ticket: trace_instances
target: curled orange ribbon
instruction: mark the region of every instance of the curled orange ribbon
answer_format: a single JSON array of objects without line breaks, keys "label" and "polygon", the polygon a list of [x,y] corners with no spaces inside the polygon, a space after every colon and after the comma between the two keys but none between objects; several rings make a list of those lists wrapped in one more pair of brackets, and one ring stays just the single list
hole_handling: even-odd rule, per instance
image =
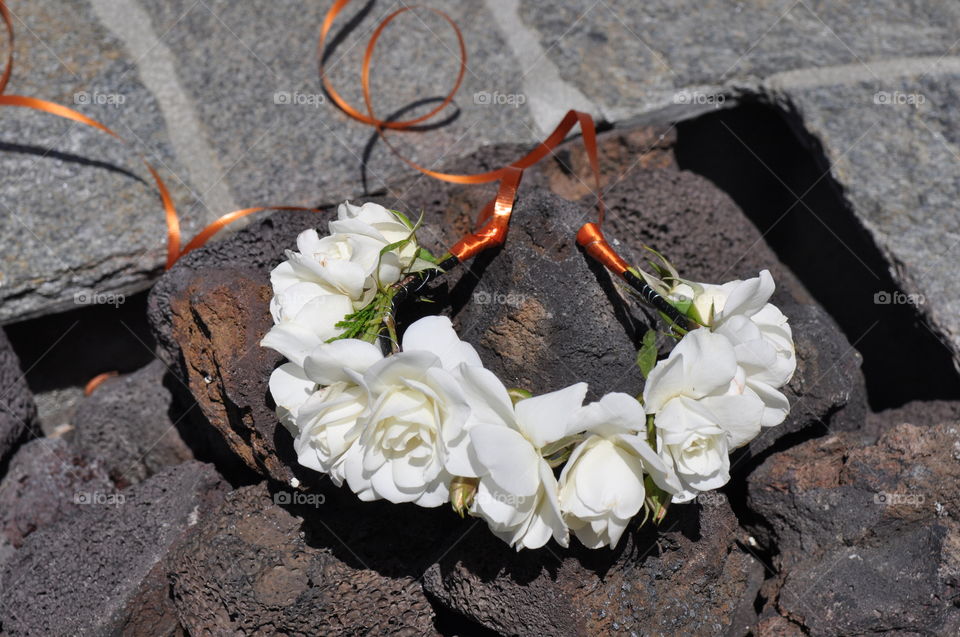
[{"label": "curled orange ribbon", "polygon": [[370,84],[370,69],[377,41],[387,26],[401,14],[420,7],[405,6],[391,13],[378,24],[367,45],[360,78],[367,114],[349,104],[334,88],[325,73],[324,54],[326,39],[338,14],[351,0],[337,0],[325,16],[318,44],[319,72],[322,83],[334,103],[347,115],[359,121],[374,126],[380,138],[394,154],[417,171],[442,181],[464,184],[477,184],[500,181],[497,196],[481,210],[475,225],[476,230],[459,241],[449,252],[461,262],[481,252],[504,243],[523,171],[539,162],[560,145],[575,125],[579,124],[584,145],[595,181],[598,212],[597,221],[584,224],[577,233],[577,243],[583,247],[586,253],[622,279],[678,325],[688,325],[690,321],[634,272],[630,266],[609,244],[602,232],[605,210],[602,194],[595,123],[591,115],[570,109],[547,138],[527,154],[503,168],[478,174],[457,174],[435,171],[422,166],[405,157],[390,143],[385,134],[386,129],[404,130],[430,119],[451,103],[465,75],[467,54],[461,30],[449,15],[438,9],[423,7],[444,19],[455,32],[460,51],[459,73],[453,87],[439,105],[424,115],[410,120],[390,121],[377,118],[374,113]]},{"label": "curled orange ribbon", "polygon": [[414,162],[400,153],[390,142],[384,131],[389,129],[402,130],[431,119],[451,103],[462,82],[466,69],[467,52],[461,30],[449,15],[438,9],[423,7],[445,20],[452,28],[457,38],[460,54],[459,72],[453,87],[437,107],[423,115],[409,120],[391,121],[380,119],[374,113],[370,84],[370,69],[377,41],[387,26],[401,14],[421,7],[415,5],[402,7],[382,20],[372,34],[365,51],[361,74],[361,83],[366,109],[364,113],[350,104],[336,91],[325,72],[324,55],[326,40],[336,18],[351,0],[337,0],[328,11],[324,19],[318,44],[319,70],[321,81],[330,98],[345,114],[358,121],[374,126],[380,138],[395,155],[417,171],[444,182],[464,184],[500,183],[497,195],[481,212],[475,225],[476,231],[459,242],[450,252],[462,260],[472,257],[480,251],[503,243],[515,201],[518,186],[524,170],[534,165],[554,151],[576,124],[580,125],[583,141],[595,180],[598,210],[598,226],[603,222],[605,211],[601,191],[595,124],[590,114],[570,110],[547,138],[527,154],[503,168],[476,174],[455,174],[431,170]]},{"label": "curled orange ribbon", "polygon": [[[166,269],[171,268],[177,260],[189,252],[204,245],[212,236],[231,223],[248,215],[268,209],[317,211],[313,208],[286,206],[265,206],[242,209],[225,214],[204,228],[183,248],[182,244],[179,219],[174,202],[164,182],[157,171],[139,152],[139,156],[154,180],[164,209],[167,229],[167,250]],[[26,96],[4,94],[12,73],[14,60],[13,55],[14,30],[9,10],[4,0],[0,0],[0,17],[3,21],[9,40],[9,49],[3,74],[0,78],[0,106],[13,106],[27,108],[44,112],[89,126],[108,134],[121,142],[128,143],[113,130],[99,122],[75,110],[59,104],[45,100]]]},{"label": "curled orange ribbon", "polygon": [[370,69],[377,41],[387,26],[399,15],[419,7],[405,6],[390,14],[380,22],[368,42],[363,60],[361,82],[366,112],[362,112],[347,102],[335,89],[325,73],[324,58],[326,39],[337,16],[351,0],[337,0],[326,14],[318,43],[319,71],[322,84],[334,103],[346,114],[356,120],[374,126],[380,138],[394,154],[417,171],[442,181],[464,184],[477,184],[500,181],[497,196],[482,209],[475,224],[475,231],[462,239],[450,249],[450,254],[461,262],[485,250],[501,245],[505,240],[518,189],[524,170],[539,162],[561,144],[573,127],[579,124],[584,145],[595,181],[598,213],[597,221],[584,224],[577,233],[577,243],[583,247],[586,253],[624,281],[657,309],[665,314],[678,325],[694,327],[690,321],[646,283],[612,247],[605,238],[601,228],[606,213],[602,195],[595,124],[590,114],[570,110],[547,138],[527,154],[503,168],[476,174],[453,174],[431,170],[414,162],[400,153],[390,142],[385,133],[387,129],[404,130],[430,119],[451,103],[463,80],[467,55],[462,32],[450,16],[436,8],[424,7],[446,21],[455,33],[460,51],[459,73],[453,87],[438,106],[422,116],[410,120],[390,121],[377,118],[374,112],[370,86]]}]

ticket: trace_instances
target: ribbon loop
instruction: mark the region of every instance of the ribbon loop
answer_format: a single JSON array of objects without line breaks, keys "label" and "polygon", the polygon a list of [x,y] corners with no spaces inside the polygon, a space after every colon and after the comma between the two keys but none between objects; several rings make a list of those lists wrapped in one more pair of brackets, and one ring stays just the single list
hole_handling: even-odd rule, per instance
[{"label": "ribbon loop", "polygon": [[387,138],[385,130],[402,130],[431,119],[451,103],[462,82],[465,73],[467,54],[462,32],[449,15],[437,9],[423,7],[443,18],[452,28],[457,37],[460,53],[459,72],[453,88],[445,97],[441,104],[424,115],[410,120],[388,121],[377,118],[374,112],[370,83],[370,74],[373,55],[378,39],[389,24],[402,13],[421,7],[415,5],[405,6],[390,14],[379,23],[367,44],[361,74],[361,84],[367,113],[362,112],[348,103],[335,89],[325,72],[324,59],[327,38],[336,18],[350,0],[337,0],[325,16],[318,43],[319,71],[322,84],[334,103],[349,117],[375,127],[380,138],[392,153],[418,172],[445,182],[464,184],[479,184],[500,181],[501,185],[496,200],[481,211],[473,234],[467,236],[451,250],[452,254],[467,258],[486,248],[501,244],[505,239],[507,227],[515,200],[517,187],[524,171],[554,152],[576,125],[580,125],[583,141],[594,177],[598,210],[598,224],[602,225],[605,214],[601,188],[595,125],[593,118],[589,114],[573,110],[568,111],[550,135],[527,154],[503,168],[476,174],[460,174],[437,171],[422,166],[403,155]]},{"label": "ribbon loop", "polygon": [[[179,217],[174,202],[164,181],[156,170],[143,155],[138,153],[139,157],[144,164],[154,180],[165,212],[165,221],[167,229],[167,254],[165,269],[170,269],[183,255],[203,245],[215,234],[231,223],[250,214],[268,209],[287,210],[319,211],[312,208],[285,206],[269,206],[249,208],[228,213],[220,217],[200,231],[186,246],[182,248]],[[23,107],[47,113],[92,127],[113,137],[121,142],[128,143],[121,136],[105,125],[71,108],[39,98],[17,95],[9,95],[4,93],[13,70],[13,45],[14,31],[10,13],[4,0],[0,0],[0,17],[3,21],[9,38],[9,48],[4,71],[0,79],[0,106]]]}]

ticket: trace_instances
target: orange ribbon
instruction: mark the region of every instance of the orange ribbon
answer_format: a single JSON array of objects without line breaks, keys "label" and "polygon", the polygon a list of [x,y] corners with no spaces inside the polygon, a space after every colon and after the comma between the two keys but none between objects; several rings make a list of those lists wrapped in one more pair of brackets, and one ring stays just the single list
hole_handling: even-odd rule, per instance
[{"label": "orange ribbon", "polygon": [[618,275],[623,276],[630,268],[629,264],[616,253],[606,240],[597,224],[590,222],[582,226],[577,234],[577,243],[583,247],[587,254]]},{"label": "orange ribbon", "polygon": [[90,396],[97,388],[107,380],[111,378],[119,376],[119,371],[108,371],[100,374],[88,381],[84,387],[83,394],[86,397]]},{"label": "orange ribbon", "polygon": [[[227,225],[250,214],[269,209],[286,210],[302,210],[317,211],[312,208],[285,206],[268,206],[248,208],[231,212],[220,217],[203,229],[182,248],[182,244],[179,219],[175,205],[165,184],[157,171],[142,155],[138,153],[155,182],[164,208],[167,231],[167,250],[166,269],[170,269],[179,258],[191,251],[202,246],[214,235]],[[4,71],[0,79],[0,106],[12,106],[29,108],[74,121],[97,129],[123,142],[128,143],[113,130],[99,122],[75,110],[53,102],[32,97],[17,95],[8,95],[4,93],[12,73],[13,65],[13,44],[14,32],[10,14],[4,0],[0,0],[0,13],[9,38],[9,49]]]},{"label": "orange ribbon", "polygon": [[336,0],[325,16],[318,43],[319,71],[322,84],[333,102],[346,114],[355,120],[374,126],[381,139],[394,154],[417,171],[442,181],[463,184],[477,184],[501,181],[497,197],[483,208],[475,225],[477,231],[461,240],[450,252],[462,260],[475,255],[480,251],[503,243],[515,201],[517,189],[524,170],[539,162],[561,144],[569,132],[579,123],[584,144],[595,179],[598,210],[598,224],[602,224],[605,212],[601,191],[595,124],[590,114],[570,110],[547,138],[527,154],[503,168],[476,174],[455,174],[431,170],[414,162],[400,153],[385,136],[386,129],[403,130],[430,119],[451,103],[462,82],[465,73],[467,54],[462,32],[451,17],[442,11],[428,7],[424,8],[442,17],[452,28],[457,38],[460,51],[460,62],[458,75],[453,87],[438,106],[427,113],[414,119],[395,121],[379,119],[374,113],[370,84],[370,69],[376,44],[384,29],[398,16],[418,6],[405,6],[392,13],[381,21],[368,42],[362,65],[361,83],[366,109],[366,114],[352,106],[336,91],[325,72],[324,63],[324,50],[327,37],[336,18],[350,0]]}]

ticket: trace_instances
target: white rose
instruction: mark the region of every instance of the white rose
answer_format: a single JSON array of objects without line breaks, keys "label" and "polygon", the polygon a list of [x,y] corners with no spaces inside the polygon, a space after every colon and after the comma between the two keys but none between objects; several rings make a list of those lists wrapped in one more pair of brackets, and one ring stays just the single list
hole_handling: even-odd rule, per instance
[{"label": "white rose", "polygon": [[306,376],[303,369],[297,364],[288,362],[276,368],[272,373],[269,380],[269,389],[275,403],[277,416],[282,423],[295,437],[299,430],[296,423],[297,415],[301,406],[317,390],[317,384]]},{"label": "white rose", "polygon": [[348,297],[355,309],[360,309],[369,303],[377,289],[377,284],[391,285],[400,279],[399,257],[395,252],[380,253],[386,244],[379,240],[364,235],[334,234],[321,238],[313,228],[300,233],[297,239],[298,251],[287,251],[287,259],[270,272],[274,295],[270,308],[276,323],[295,319],[299,310],[315,298],[328,295]]},{"label": "white rose", "polygon": [[294,447],[301,465],[319,472],[329,474],[334,483],[339,486],[344,482],[343,466],[346,453],[359,437],[360,432],[358,423],[367,412],[369,403],[367,392],[363,386],[354,383],[338,382],[316,391],[300,408],[298,422],[299,433],[294,440]]},{"label": "white rose", "polygon": [[362,418],[367,414],[370,402],[368,390],[362,383],[362,374],[384,357],[376,345],[353,339],[343,339],[319,346],[305,358],[303,376],[320,388],[312,392],[308,398],[300,404],[295,414],[294,447],[301,465],[330,475],[333,482],[339,486],[344,480],[343,465],[346,452],[359,438]]},{"label": "white rose", "polygon": [[[480,366],[480,359],[471,345],[460,341],[446,317],[432,316],[421,319],[406,329],[402,343],[404,351],[369,364],[362,375],[356,374],[353,381],[365,391],[353,398],[352,412],[359,413],[355,431],[358,435],[342,456],[342,473],[351,489],[363,500],[387,499],[393,502],[413,502],[426,507],[438,506],[448,500],[448,484],[451,478],[444,468],[447,446],[454,437],[462,436],[470,412],[454,371],[460,366]],[[308,357],[305,366],[306,375],[319,383],[340,380],[344,372],[335,352],[321,347],[316,354]],[[305,404],[300,410],[301,415],[308,410]],[[358,404],[365,399],[363,410]]]},{"label": "white rose", "polygon": [[773,426],[783,421],[789,411],[789,401],[778,389],[788,383],[796,369],[796,358],[792,332],[786,318],[778,308],[768,302],[774,290],[774,282],[769,272],[763,269],[757,277],[743,281],[733,281],[720,285],[684,282],[674,288],[670,298],[693,297],[694,316],[705,323],[710,316],[714,318],[709,329],[725,336],[733,343],[742,381],[740,392],[747,391],[759,397],[765,404],[762,426]]},{"label": "white rose", "polygon": [[415,272],[434,266],[430,263],[418,258],[419,246],[413,234],[413,229],[395,213],[378,204],[369,202],[357,207],[348,201],[338,207],[338,219],[329,223],[331,233],[366,236],[380,242],[385,246],[395,244],[405,240],[410,240],[397,251],[401,269],[405,272]]},{"label": "white rose", "polygon": [[262,346],[275,350],[297,365],[303,367],[305,357],[323,343],[342,334],[344,329],[335,326],[353,311],[353,305],[348,297],[338,294],[329,294],[315,297],[303,305],[291,320],[283,320],[271,328],[260,342]]},{"label": "white rose", "polygon": [[679,303],[690,302],[690,309],[686,312],[701,324],[707,324],[711,317],[721,310],[730,290],[738,281],[734,281],[723,285],[686,281],[680,281],[671,290],[667,296],[670,301]]},{"label": "white rose", "polygon": [[767,270],[762,270],[759,276],[745,281],[737,280],[719,284],[685,281],[678,283],[669,294],[670,299],[675,301],[688,300],[692,303],[691,314],[703,325],[709,324],[715,327],[723,322],[723,317],[739,314],[751,316],[767,303],[774,290],[772,277]]},{"label": "white rose", "polygon": [[729,479],[729,450],[747,443],[759,433],[764,412],[764,402],[745,383],[743,369],[738,364],[734,346],[727,337],[701,328],[692,331],[683,337],[667,358],[657,363],[648,378],[644,391],[644,402],[647,413],[655,415],[659,454],[676,473],[684,487],[684,492],[673,498],[678,501],[690,500],[698,491],[721,486]]},{"label": "white rose", "polygon": [[673,470],[682,484],[683,490],[672,498],[677,502],[685,502],[695,497],[699,492],[717,488],[727,483],[729,479],[729,449],[727,432],[717,424],[715,416],[700,402],[684,397],[678,397],[670,400],[656,416],[657,437],[660,454],[669,468]]},{"label": "white rose", "polygon": [[467,443],[453,449],[447,461],[448,471],[455,475],[480,478],[477,491],[470,509],[471,514],[485,519],[493,533],[517,549],[543,547],[552,536],[562,547],[569,544],[569,533],[560,513],[557,481],[549,464],[542,456],[542,448],[574,433],[578,424],[575,417],[586,394],[587,387],[584,382],[548,394],[518,401],[514,408],[504,385],[488,369],[462,367],[463,386],[472,410]]},{"label": "white rose", "polygon": [[559,501],[564,520],[582,543],[589,548],[612,547],[616,546],[630,519],[639,513],[645,502],[644,474],[650,474],[659,487],[671,493],[678,493],[683,489],[673,473],[645,440],[646,416],[643,408],[635,398],[623,393],[609,393],[600,400],[583,408],[576,418],[580,426],[587,430],[589,436],[576,446],[562,471],[559,481]]},{"label": "white rose", "polygon": [[[778,389],[789,382],[797,366],[789,327],[784,320],[781,326],[759,325],[750,318],[740,315],[730,317],[715,331],[730,340],[733,345],[738,366],[737,380],[739,393],[750,393],[762,400],[764,406],[761,425],[767,427],[779,424],[787,417],[790,408],[788,398]],[[774,306],[770,305],[770,314],[776,313],[782,316]]]}]

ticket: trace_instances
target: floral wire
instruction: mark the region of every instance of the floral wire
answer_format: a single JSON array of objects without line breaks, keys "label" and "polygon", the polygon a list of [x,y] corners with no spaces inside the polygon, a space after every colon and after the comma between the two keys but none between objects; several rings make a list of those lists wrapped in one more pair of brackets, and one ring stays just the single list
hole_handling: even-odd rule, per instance
[{"label": "floral wire", "polygon": [[628,270],[623,274],[623,278],[633,290],[678,328],[688,330],[701,326],[692,319],[682,313],[652,287],[634,272]]}]

